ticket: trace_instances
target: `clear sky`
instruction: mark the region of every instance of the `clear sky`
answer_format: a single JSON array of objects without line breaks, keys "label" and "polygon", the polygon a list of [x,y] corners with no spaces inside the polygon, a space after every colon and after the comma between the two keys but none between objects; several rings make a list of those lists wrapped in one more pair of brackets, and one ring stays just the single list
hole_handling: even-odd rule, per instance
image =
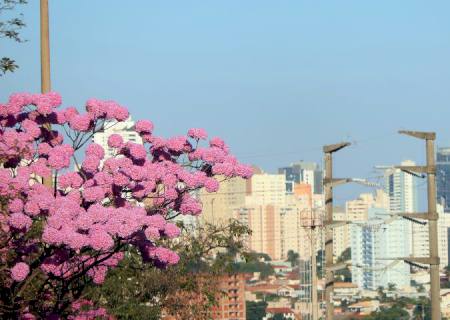
[{"label": "clear sky", "polygon": [[[433,130],[437,132],[439,146],[450,146],[450,18],[450,1],[379,0],[375,1],[265,1],[261,0],[171,1],[108,1],[92,0],[62,1],[50,0],[52,75],[53,90],[60,92],[66,105],[83,106],[83,102],[92,97],[115,100],[129,108],[134,119],[147,118],[155,122],[157,133],[165,136],[183,133],[190,127],[204,127],[210,134],[223,137],[242,160],[259,165],[268,171],[301,159],[322,162],[321,145],[345,140],[357,141],[356,146],[336,154],[335,173],[341,176],[374,177],[373,166],[377,164],[394,164],[406,158],[422,161],[423,145],[418,141],[396,135],[397,129]],[[40,88],[39,49],[39,1],[31,0],[21,10],[28,25],[22,34],[29,41],[23,45],[4,40],[0,41],[1,55],[13,57],[21,66],[15,74],[0,78],[0,101],[5,101],[10,93],[21,91],[38,92]]]}]

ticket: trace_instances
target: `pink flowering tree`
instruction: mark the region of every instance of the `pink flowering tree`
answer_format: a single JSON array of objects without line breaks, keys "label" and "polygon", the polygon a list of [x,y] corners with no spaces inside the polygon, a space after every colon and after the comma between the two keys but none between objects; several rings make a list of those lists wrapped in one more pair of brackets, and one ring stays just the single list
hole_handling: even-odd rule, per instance
[{"label": "pink flowering tree", "polygon": [[[153,124],[146,120],[137,121],[135,128],[145,143],[124,142],[120,135],[110,135],[108,145],[115,150],[114,156],[105,159],[105,150],[99,145],[91,142],[94,134],[127,119],[129,115],[125,108],[112,101],[88,100],[85,113],[80,113],[74,108],[58,109],[62,98],[56,93],[43,94],[15,94],[4,104],[0,104],[0,236],[1,282],[0,317],[29,319],[40,318],[107,318],[106,310],[96,308],[81,297],[84,287],[92,282],[101,285],[111,268],[115,267],[130,249],[138,252],[143,262],[161,268],[178,263],[179,256],[167,247],[167,239],[176,238],[181,231],[171,220],[178,215],[199,215],[203,209],[194,191],[204,187],[210,193],[219,189],[218,179],[236,177],[248,178],[252,172],[251,168],[238,162],[221,139],[212,137],[207,144],[207,133],[201,129],[190,129],[186,135],[166,139],[153,135]],[[53,184],[43,183],[43,179],[53,181]]]}]

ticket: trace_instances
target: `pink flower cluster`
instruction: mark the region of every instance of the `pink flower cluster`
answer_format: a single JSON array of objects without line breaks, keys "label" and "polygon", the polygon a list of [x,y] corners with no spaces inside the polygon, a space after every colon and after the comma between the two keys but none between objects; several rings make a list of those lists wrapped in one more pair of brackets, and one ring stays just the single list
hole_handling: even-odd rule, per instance
[{"label": "pink flower cluster", "polygon": [[18,262],[20,263],[15,264],[13,268],[11,270],[11,276],[14,281],[16,281],[20,282],[26,279],[30,271],[29,265],[23,262]]},{"label": "pink flower cluster", "polygon": [[[135,129],[142,137],[144,144],[126,142],[120,135],[114,134],[108,138],[108,146],[115,149],[114,157],[105,158],[105,150],[99,144],[89,143],[85,149],[83,162],[76,160],[83,147],[90,139],[90,134],[104,129],[106,122],[123,121],[129,117],[128,110],[114,102],[91,99],[86,104],[86,113],[81,113],[74,107],[58,110],[62,98],[55,93],[33,95],[26,94],[12,95],[6,104],[0,104],[0,158],[3,165],[0,169],[0,196],[7,207],[0,217],[0,227],[6,236],[0,235],[0,242],[5,244],[0,251],[0,260],[9,267],[6,271],[11,283],[24,281],[36,266],[32,263],[39,255],[43,262],[37,267],[54,280],[61,279],[67,281],[84,272],[97,284],[102,283],[107,275],[108,270],[117,266],[129,246],[139,248],[143,259],[161,267],[176,264],[180,257],[168,248],[157,244],[157,240],[175,238],[180,235],[180,230],[176,224],[167,221],[170,213],[176,212],[186,215],[199,215],[202,210],[202,204],[193,191],[204,188],[207,192],[216,192],[219,188],[218,176],[230,178],[235,177],[249,178],[252,173],[251,168],[238,162],[221,138],[211,138],[209,146],[199,147],[200,140],[206,140],[208,136],[205,130],[198,128],[190,129],[186,135],[167,138],[153,136],[154,124],[146,120],[137,121]],[[73,307],[79,312],[78,317],[107,317],[102,310],[80,311],[81,301]],[[56,181],[56,186],[51,187],[42,183],[42,177]],[[70,165],[76,165],[76,170],[70,171]]]},{"label": "pink flower cluster", "polygon": [[70,320],[82,320],[95,319],[112,320],[115,318],[108,314],[106,309],[102,308],[95,308],[94,304],[91,300],[82,299],[73,302],[71,307],[72,309],[72,314],[67,318]]}]

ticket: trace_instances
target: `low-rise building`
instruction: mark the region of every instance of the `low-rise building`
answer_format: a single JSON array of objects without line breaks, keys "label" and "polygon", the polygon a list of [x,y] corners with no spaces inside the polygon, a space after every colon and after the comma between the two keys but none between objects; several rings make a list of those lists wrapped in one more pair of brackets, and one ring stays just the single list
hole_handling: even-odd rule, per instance
[{"label": "low-rise building", "polygon": [[341,300],[353,301],[358,296],[359,290],[357,285],[349,282],[335,282],[334,285],[334,299],[336,300],[343,301]]},{"label": "low-rise building", "polygon": [[291,308],[268,308],[270,307],[266,308],[266,315],[263,319],[263,320],[267,320],[271,319],[276,315],[281,315],[287,320],[294,320],[299,319]]},{"label": "low-rise building", "polygon": [[364,316],[369,315],[373,312],[379,311],[380,307],[380,304],[378,300],[371,300],[367,301],[362,301],[352,304],[347,307],[348,311],[354,313],[358,315]]}]

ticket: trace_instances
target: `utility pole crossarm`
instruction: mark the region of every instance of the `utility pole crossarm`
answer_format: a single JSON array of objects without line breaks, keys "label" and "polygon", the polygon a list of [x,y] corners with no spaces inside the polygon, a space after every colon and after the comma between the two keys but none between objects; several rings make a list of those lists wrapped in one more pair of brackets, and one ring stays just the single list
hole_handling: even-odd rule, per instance
[{"label": "utility pole crossarm", "polygon": [[351,263],[338,263],[336,264],[326,265],[326,268],[329,270],[334,272],[337,271],[341,270],[346,269],[351,266]]},{"label": "utility pole crossarm", "polygon": [[434,166],[397,166],[393,167],[409,173],[417,173],[435,174],[436,170],[436,167]]},{"label": "utility pole crossarm", "polygon": [[331,184],[333,187],[339,185],[352,182],[352,179],[350,178],[336,178],[328,179],[330,178],[327,178],[323,179],[324,186],[325,185]]},{"label": "utility pole crossarm", "polygon": [[402,257],[378,258],[375,260],[389,260],[387,261],[396,260],[401,260],[410,262],[414,263],[423,264],[435,265],[439,265],[440,261],[439,257],[413,257],[407,256],[409,257]]},{"label": "utility pole crossarm", "polygon": [[428,132],[416,131],[400,130],[399,133],[420,139],[427,140],[435,140],[436,136],[435,132]]},{"label": "utility pole crossarm", "polygon": [[348,142],[343,142],[341,143],[329,145],[325,145],[323,148],[323,152],[326,153],[333,153],[342,149],[346,147],[352,144]]},{"label": "utility pole crossarm", "polygon": [[438,220],[438,214],[435,212],[430,213],[426,212],[422,212],[424,213],[400,213],[395,215],[406,218],[416,219],[429,220],[427,221],[434,220]]},{"label": "utility pole crossarm", "polygon": [[346,225],[351,224],[351,221],[347,221],[343,220],[342,221],[334,220],[332,221],[324,221],[323,224],[326,227],[332,228],[341,227]]}]

